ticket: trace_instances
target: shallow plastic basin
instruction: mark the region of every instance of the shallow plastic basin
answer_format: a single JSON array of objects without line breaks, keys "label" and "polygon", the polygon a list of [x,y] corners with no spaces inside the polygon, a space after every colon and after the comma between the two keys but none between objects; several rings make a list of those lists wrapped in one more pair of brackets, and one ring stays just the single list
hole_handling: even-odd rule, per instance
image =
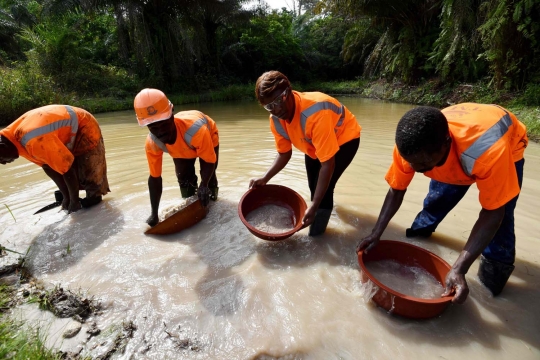
[{"label": "shallow plastic basin", "polygon": [[[238,213],[241,220],[251,233],[260,238],[266,240],[274,241],[286,239],[298,231],[302,229],[302,222],[307,206],[303,198],[295,191],[287,187],[279,185],[265,185],[265,186],[249,189],[242,197],[238,206]],[[252,211],[264,205],[276,205],[284,207],[290,210],[294,214],[295,220],[295,225],[293,229],[284,233],[275,234],[261,231],[250,224],[245,217]]]},{"label": "shallow plastic basin", "polygon": [[410,266],[420,266],[433,275],[441,284],[445,284],[445,278],[451,267],[448,263],[438,256],[420,247],[403,242],[387,240],[381,240],[379,244],[374,248],[370,250],[367,254],[362,251],[358,253],[358,259],[360,267],[362,271],[362,282],[366,282],[370,280],[379,288],[373,297],[373,301],[379,306],[392,313],[409,318],[420,319],[432,318],[443,312],[450,303],[454,296],[447,296],[437,299],[423,299],[417,298],[400,293],[386,286],[377,280],[367,269],[365,264],[371,261],[394,260],[402,264]]}]

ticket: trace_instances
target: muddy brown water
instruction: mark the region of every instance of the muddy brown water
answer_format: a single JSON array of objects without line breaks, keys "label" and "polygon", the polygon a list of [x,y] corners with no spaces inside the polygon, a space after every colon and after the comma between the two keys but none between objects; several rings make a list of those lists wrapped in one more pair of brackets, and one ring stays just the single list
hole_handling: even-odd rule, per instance
[{"label": "muddy brown water", "polygon": [[[517,256],[516,268],[503,294],[495,299],[480,285],[476,275],[477,261],[466,276],[472,292],[464,306],[451,306],[440,317],[425,321],[413,321],[391,316],[365,299],[355,252],[355,244],[372,229],[388,188],[383,178],[391,159],[394,129],[398,119],[412,106],[346,97],[340,100],[355,114],[363,129],[359,152],[336,187],[335,205],[327,233],[319,238],[308,238],[306,228],[286,241],[273,243],[260,240],[249,233],[237,216],[237,205],[251,178],[263,174],[275,157],[275,149],[266,112],[254,102],[200,104],[176,107],[177,111],[196,108],[213,117],[220,130],[219,201],[214,203],[207,218],[188,231],[165,237],[143,236],[150,208],[147,187],[148,168],[143,148],[147,129],[138,127],[132,111],[97,114],[104,136],[112,191],[99,206],[69,216],[55,209],[39,215],[31,215],[38,209],[54,201],[54,185],[38,167],[22,159],[1,168],[0,175],[0,232],[2,245],[23,252],[30,246],[28,264],[36,277],[51,285],[60,284],[65,288],[80,289],[103,300],[104,310],[99,320],[103,330],[131,320],[137,327],[121,358],[230,359],[272,358],[301,359],[408,359],[415,358],[536,359],[540,357],[540,244],[539,235],[540,145],[532,143],[527,147],[523,188],[516,210]],[[417,174],[407,193],[402,207],[382,238],[406,241],[424,247],[452,263],[465,243],[479,211],[478,192],[475,185],[443,222],[434,236],[427,240],[405,238],[404,233],[421,207],[430,180]],[[290,186],[308,200],[308,189],[302,154],[295,150],[289,165],[271,183]],[[182,202],[171,159],[164,157],[164,192],[160,209],[178,205]],[[8,205],[16,219],[12,218],[4,205]]]}]

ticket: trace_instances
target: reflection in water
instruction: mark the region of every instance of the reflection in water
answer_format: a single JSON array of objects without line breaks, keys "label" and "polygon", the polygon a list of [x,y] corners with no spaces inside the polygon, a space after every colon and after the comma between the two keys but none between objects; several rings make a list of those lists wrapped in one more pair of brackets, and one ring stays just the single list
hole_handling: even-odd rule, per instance
[{"label": "reflection in water", "polygon": [[[163,237],[143,235],[150,209],[147,187],[148,170],[144,150],[147,129],[138,126],[131,111],[98,115],[106,144],[111,192],[99,206],[70,215],[53,210],[34,216],[36,210],[52,202],[54,185],[35,165],[19,160],[1,168],[0,198],[13,211],[16,221],[5,211],[0,213],[1,245],[23,252],[31,245],[29,256],[34,274],[48,282],[86,291],[108,304],[100,323],[104,329],[131,319],[138,328],[125,351],[124,358],[270,359],[451,358],[538,358],[540,354],[540,313],[536,308],[540,300],[540,257],[537,238],[539,217],[536,204],[540,201],[540,146],[531,143],[525,154],[526,163],[523,187],[516,211],[517,255],[516,268],[503,294],[495,299],[477,282],[475,263],[468,276],[472,294],[464,306],[450,306],[441,317],[425,321],[414,321],[391,316],[363,299],[370,296],[361,283],[355,250],[356,243],[371,231],[387,191],[384,175],[391,160],[394,128],[399,118],[410,106],[343,97],[342,102],[354,113],[363,127],[361,144],[357,155],[338,183],[335,194],[336,205],[326,235],[315,238],[308,237],[306,228],[282,242],[267,242],[252,236],[238,218],[237,205],[251,178],[262,175],[274,160],[275,150],[266,112],[252,102],[202,104],[180,107],[177,111],[197,108],[215,119],[220,131],[220,199],[211,205],[209,216],[189,230]],[[405,239],[404,232],[420,209],[428,187],[428,179],[417,175],[407,192],[403,206],[384,234],[384,238],[405,241],[426,248],[453,264],[480,210],[477,191],[474,186],[429,239]],[[294,150],[290,163],[271,183],[289,186],[309,201],[309,193],[302,154]],[[164,157],[162,210],[182,203],[172,161]]]}]

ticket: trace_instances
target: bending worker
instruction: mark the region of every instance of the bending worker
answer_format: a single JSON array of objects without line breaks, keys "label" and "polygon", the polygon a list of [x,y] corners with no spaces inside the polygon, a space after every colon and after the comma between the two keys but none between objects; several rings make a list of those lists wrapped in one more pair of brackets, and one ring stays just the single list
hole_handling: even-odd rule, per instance
[{"label": "bending worker", "polygon": [[292,144],[305,154],[305,163],[312,202],[305,214],[303,221],[304,226],[310,225],[309,235],[314,236],[324,233],[328,224],[333,206],[333,194],[337,181],[354,158],[359,146],[361,128],[353,114],[337,100],[325,94],[318,92],[301,93],[293,90],[287,76],[277,71],[263,73],[257,80],[255,90],[258,101],[270,114],[270,127],[274,136],[278,154],[273,163],[262,178],[250,180],[250,187],[263,186],[286,166],[292,156]]},{"label": "bending worker", "polygon": [[[42,167],[44,171],[56,184],[62,194],[62,207],[70,213],[78,210],[82,207],[88,207],[99,203],[104,195],[110,191],[107,176],[105,150],[102,135],[97,121],[90,113],[83,109],[66,105],[49,105],[28,111],[0,132],[0,163],[5,164],[11,162],[21,156]],[[86,189],[86,199],[79,200],[79,189]]]},{"label": "bending worker", "polygon": [[[162,161],[163,153],[167,152],[173,159],[182,197],[186,198],[197,194],[203,206],[208,206],[209,199],[216,200],[218,195],[218,184],[215,170],[218,164],[219,144],[218,130],[215,123],[211,118],[199,111],[193,110],[179,112],[173,116],[173,106],[164,93],[156,89],[144,89],[137,94],[134,100],[134,107],[139,125],[148,127],[149,133],[146,140],[145,148],[150,171],[148,183],[151,205],[151,214],[147,221],[148,225],[155,226],[159,221],[158,210],[162,192]],[[199,157],[201,181],[200,186],[197,185],[198,178],[195,172],[195,159]]]},{"label": "bending worker", "polygon": [[409,111],[402,117],[397,126],[393,161],[386,175],[386,180],[390,186],[379,217],[371,234],[359,243],[357,250],[369,250],[379,242],[380,237],[402,202],[407,188],[416,171],[431,178],[429,192],[424,201],[424,207],[414,221],[411,229],[407,229],[407,236],[430,236],[437,226],[462,198],[471,184],[476,183],[479,190],[479,198],[482,209],[465,245],[445,280],[445,297],[455,290],[454,303],[464,303],[469,291],[465,275],[476,258],[481,254],[481,261],[478,273],[480,280],[494,295],[498,295],[504,287],[514,268],[515,252],[514,211],[522,183],[524,161],[523,154],[528,142],[525,126],[511,113],[499,106],[470,103],[463,103],[440,110],[430,107],[419,107]]}]

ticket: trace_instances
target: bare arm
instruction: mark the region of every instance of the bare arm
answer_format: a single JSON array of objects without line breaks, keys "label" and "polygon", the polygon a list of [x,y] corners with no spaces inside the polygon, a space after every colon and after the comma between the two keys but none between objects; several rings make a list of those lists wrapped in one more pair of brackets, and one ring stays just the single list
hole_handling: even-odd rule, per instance
[{"label": "bare arm", "polygon": [[56,184],[63,195],[64,199],[62,206],[63,208],[68,210],[68,213],[74,212],[78,211],[81,207],[79,199],[79,184],[78,179],[75,168],[73,165],[70,168],[66,173],[62,175],[54,170],[49,166],[45,164],[42,167],[44,171]]},{"label": "bare arm", "polygon": [[250,181],[249,188],[253,187],[264,186],[269,181],[286,166],[290,159],[292,155],[292,150],[285,153],[278,153],[273,163],[262,178],[256,179],[251,179]]},{"label": "bare arm", "polygon": [[467,298],[469,291],[468,286],[465,279],[465,275],[468,271],[471,265],[491,241],[496,233],[504,217],[504,206],[494,210],[481,209],[478,220],[477,220],[465,245],[458,258],[452,267],[446,278],[446,288],[443,296],[449,295],[455,289],[456,294],[453,300],[454,303],[463,303]]},{"label": "bare arm", "polygon": [[313,221],[317,210],[327,190],[333,174],[335,166],[335,156],[326,161],[321,163],[321,169],[320,169],[317,183],[312,203],[306,212],[303,219],[303,225],[306,226],[310,225]]},{"label": "bare arm", "polygon": [[382,234],[395,214],[401,206],[406,190],[398,190],[390,188],[386,196],[379,216],[371,234],[363,239],[361,241],[357,246],[357,251],[365,250],[367,252],[375,246],[379,241]]}]

